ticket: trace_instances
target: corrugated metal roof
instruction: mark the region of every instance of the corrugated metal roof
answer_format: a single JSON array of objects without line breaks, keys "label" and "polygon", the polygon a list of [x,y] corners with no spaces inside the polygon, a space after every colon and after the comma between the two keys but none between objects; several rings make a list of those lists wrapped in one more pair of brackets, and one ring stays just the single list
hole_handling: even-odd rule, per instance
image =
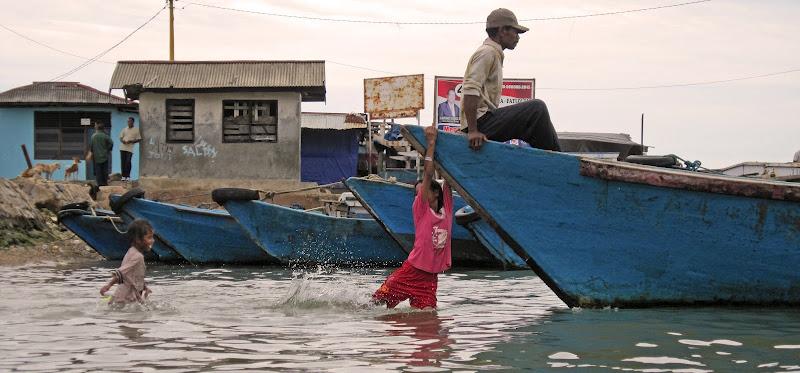
[{"label": "corrugated metal roof", "polygon": [[37,105],[48,104],[99,105],[130,105],[134,103],[123,98],[115,96],[76,82],[35,82],[32,84],[11,89],[0,94],[0,105]]},{"label": "corrugated metal roof", "polygon": [[118,61],[109,86],[113,88],[122,88],[127,85],[141,84],[145,90],[156,89],[269,88],[325,88],[325,74],[324,61],[174,61]]},{"label": "corrugated metal roof", "polygon": [[610,143],[628,145],[640,145],[632,140],[630,136],[631,135],[619,133],[602,133],[580,132],[559,132],[557,133],[559,140],[591,141]]},{"label": "corrugated metal roof", "polygon": [[318,129],[332,129],[336,130],[359,129],[366,129],[366,122],[361,114],[331,113],[319,113],[305,112],[301,114],[301,128]]}]

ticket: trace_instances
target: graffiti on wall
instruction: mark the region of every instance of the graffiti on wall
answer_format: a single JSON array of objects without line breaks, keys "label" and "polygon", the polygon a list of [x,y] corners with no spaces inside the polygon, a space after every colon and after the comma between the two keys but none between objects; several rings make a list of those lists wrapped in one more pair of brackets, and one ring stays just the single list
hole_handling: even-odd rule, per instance
[{"label": "graffiti on wall", "polygon": [[184,145],[182,148],[184,156],[193,157],[197,157],[216,158],[217,154],[216,148],[208,143],[200,137],[191,145]]},{"label": "graffiti on wall", "polygon": [[171,161],[174,157],[173,146],[163,141],[158,137],[150,137],[148,142],[147,153],[147,158],[154,159],[164,160]]}]

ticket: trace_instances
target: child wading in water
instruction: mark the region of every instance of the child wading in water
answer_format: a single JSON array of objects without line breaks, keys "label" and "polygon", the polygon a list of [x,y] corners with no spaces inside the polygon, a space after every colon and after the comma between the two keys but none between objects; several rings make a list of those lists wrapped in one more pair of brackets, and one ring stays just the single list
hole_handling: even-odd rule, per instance
[{"label": "child wading in water", "polygon": [[152,291],[145,285],[145,265],[144,254],[150,251],[154,243],[153,228],[146,220],[136,220],[129,225],[127,234],[131,242],[131,246],[124,257],[119,268],[112,271],[112,278],[100,290],[100,294],[104,296],[114,284],[120,284],[111,299],[110,304],[142,303]]},{"label": "child wading in water", "polygon": [[427,148],[424,160],[424,174],[422,182],[416,185],[416,196],[412,207],[415,230],[415,239],[413,248],[407,259],[400,268],[393,272],[373,295],[373,301],[386,304],[388,308],[393,308],[408,298],[412,307],[420,309],[435,309],[437,304],[436,294],[438,282],[438,274],[451,267],[451,236],[453,216],[452,205],[453,207],[452,191],[446,182],[442,188],[434,179],[433,159],[438,131],[434,126],[425,128]]}]

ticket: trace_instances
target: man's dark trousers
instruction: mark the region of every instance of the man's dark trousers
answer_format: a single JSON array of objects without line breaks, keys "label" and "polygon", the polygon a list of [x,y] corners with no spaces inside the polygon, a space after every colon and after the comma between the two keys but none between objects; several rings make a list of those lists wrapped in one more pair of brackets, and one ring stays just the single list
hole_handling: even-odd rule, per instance
[{"label": "man's dark trousers", "polygon": [[131,166],[132,166],[131,162],[133,153],[131,152],[120,150],[121,162],[121,167],[122,177],[126,178],[130,178]]},{"label": "man's dark trousers", "polygon": [[108,185],[108,161],[102,163],[94,162],[95,179],[98,187],[100,186],[104,186]]},{"label": "man's dark trousers", "polygon": [[480,117],[477,122],[478,130],[491,140],[502,142],[514,139],[524,140],[533,147],[546,150],[561,151],[557,134],[551,121],[547,107],[543,101],[536,99],[492,110]]}]

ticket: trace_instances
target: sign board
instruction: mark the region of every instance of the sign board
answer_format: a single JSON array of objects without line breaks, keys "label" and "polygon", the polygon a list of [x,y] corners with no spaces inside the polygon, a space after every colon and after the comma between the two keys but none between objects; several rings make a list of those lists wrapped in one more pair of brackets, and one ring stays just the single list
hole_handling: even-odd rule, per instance
[{"label": "sign board", "polygon": [[81,118],[80,121],[81,126],[90,126],[91,124],[91,119],[89,118]]},{"label": "sign board", "polygon": [[[462,95],[461,93],[463,78],[459,77],[442,77],[436,76],[434,86],[434,123],[436,123],[438,129],[448,132],[456,132],[460,130],[460,115],[462,104]],[[504,78],[499,107],[503,107],[530,100],[535,98],[535,79],[505,79]]]},{"label": "sign board", "polygon": [[424,75],[413,75],[377,78],[364,80],[364,111],[370,114],[371,119],[382,119],[416,117],[419,111],[424,108]]}]

